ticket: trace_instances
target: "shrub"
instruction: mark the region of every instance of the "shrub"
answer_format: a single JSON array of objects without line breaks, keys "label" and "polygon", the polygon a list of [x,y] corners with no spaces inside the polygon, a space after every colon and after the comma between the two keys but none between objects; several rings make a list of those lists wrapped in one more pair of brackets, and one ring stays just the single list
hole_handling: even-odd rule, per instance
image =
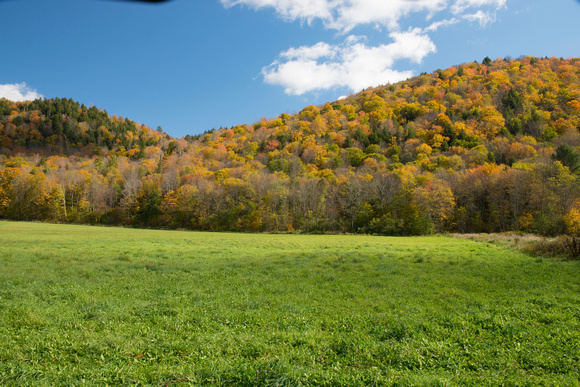
[{"label": "shrub", "polygon": [[548,238],[544,238],[534,241],[523,248],[524,251],[531,253],[535,255],[540,255],[550,257],[558,256],[565,257],[576,260],[580,259],[580,237],[576,236],[562,236],[552,239]]},{"label": "shrub", "polygon": [[564,241],[565,247],[567,254],[571,259],[576,259],[574,260],[580,259],[580,237],[576,236],[572,236],[570,237],[563,237]]}]

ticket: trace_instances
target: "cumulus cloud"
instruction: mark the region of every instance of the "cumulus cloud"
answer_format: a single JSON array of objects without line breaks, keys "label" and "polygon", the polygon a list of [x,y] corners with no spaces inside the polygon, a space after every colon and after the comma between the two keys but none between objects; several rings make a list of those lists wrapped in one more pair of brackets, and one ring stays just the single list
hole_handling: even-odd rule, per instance
[{"label": "cumulus cloud", "polygon": [[412,13],[421,12],[427,12],[428,15],[432,15],[444,9],[445,7],[445,0],[396,0],[392,1],[376,0],[351,0],[349,1],[340,1],[336,3],[335,14],[334,18],[326,23],[326,27],[344,31],[349,31],[359,25],[364,25],[371,24],[388,27],[391,31],[398,29],[398,23],[400,19]]},{"label": "cumulus cloud", "polygon": [[425,12],[428,20],[440,12],[447,10],[460,17],[469,16],[473,19],[474,15],[478,15],[482,7],[488,12],[504,7],[507,0],[370,0],[220,0],[225,7],[232,7],[238,5],[243,5],[258,9],[271,8],[283,19],[289,21],[302,20],[310,23],[314,20],[321,20],[327,28],[347,32],[360,25],[373,25],[384,26],[392,31],[398,29],[400,19],[413,13]]},{"label": "cumulus cloud", "polygon": [[[462,22],[474,22],[483,27],[495,21],[495,12],[506,6],[506,0],[220,0],[225,7],[246,6],[255,9],[271,9],[281,18],[287,21],[313,22],[320,21],[325,28],[335,30],[345,35],[359,26],[371,26],[387,29],[390,43],[371,47],[364,43],[364,37],[349,36],[342,44],[332,44],[320,42],[312,46],[293,47],[279,54],[278,59],[261,70],[266,83],[282,86],[287,94],[300,95],[309,92],[326,90],[338,87],[345,87],[352,91],[358,91],[367,87],[400,81],[413,75],[412,71],[399,71],[394,69],[394,62],[405,59],[419,64],[427,55],[436,52],[435,45],[428,35],[442,28]],[[403,33],[400,21],[413,14],[422,14],[429,25],[423,29],[411,28]]]},{"label": "cumulus cloud", "polygon": [[12,101],[23,101],[32,100],[44,97],[36,91],[30,88],[24,83],[8,84],[0,85],[0,98],[5,98]]},{"label": "cumulus cloud", "polygon": [[358,91],[367,87],[388,83],[393,83],[407,78],[413,75],[412,71],[399,71],[391,69],[397,60],[409,60],[416,63],[421,62],[425,56],[436,51],[435,45],[427,35],[420,29],[416,28],[405,32],[393,32],[389,35],[393,42],[373,47],[365,45],[363,37],[349,36],[341,45],[332,45],[322,42],[315,45],[292,48],[280,54],[279,59],[261,70],[266,83],[282,86],[287,94],[300,95],[309,92],[327,90],[338,87],[345,87],[352,91]]}]

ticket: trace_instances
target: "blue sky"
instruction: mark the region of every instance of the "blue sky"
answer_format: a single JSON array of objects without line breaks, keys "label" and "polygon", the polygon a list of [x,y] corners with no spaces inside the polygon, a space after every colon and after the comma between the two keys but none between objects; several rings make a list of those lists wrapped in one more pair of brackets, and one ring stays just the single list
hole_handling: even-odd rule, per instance
[{"label": "blue sky", "polygon": [[155,5],[109,0],[0,0],[0,96],[14,100],[58,97],[74,99],[88,106],[95,106],[154,128],[159,127],[174,137],[200,133],[208,129],[255,122],[262,117],[274,117],[281,113],[293,113],[310,104],[321,104],[368,87],[404,79],[410,76],[474,60],[521,55],[568,57],[580,57],[580,34],[576,31],[580,13],[580,2],[573,0],[533,1],[511,0],[174,0]]}]

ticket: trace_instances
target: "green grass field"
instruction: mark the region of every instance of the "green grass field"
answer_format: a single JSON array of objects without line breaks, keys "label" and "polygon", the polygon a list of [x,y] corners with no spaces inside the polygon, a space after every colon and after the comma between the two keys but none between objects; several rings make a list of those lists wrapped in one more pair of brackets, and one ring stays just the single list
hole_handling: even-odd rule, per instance
[{"label": "green grass field", "polygon": [[356,236],[267,235],[162,231],[28,223],[0,222],[0,386],[107,385],[138,386],[239,385],[253,386],[362,385],[530,385],[580,386],[580,262],[532,257],[497,244],[442,237],[405,238]]}]

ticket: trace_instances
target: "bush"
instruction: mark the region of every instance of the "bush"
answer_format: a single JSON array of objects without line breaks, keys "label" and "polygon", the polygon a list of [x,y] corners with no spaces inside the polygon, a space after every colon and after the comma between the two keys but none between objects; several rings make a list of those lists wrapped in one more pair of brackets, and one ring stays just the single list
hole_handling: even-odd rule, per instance
[{"label": "bush", "polygon": [[524,247],[524,250],[535,255],[540,255],[549,257],[558,256],[564,256],[576,260],[580,259],[580,237],[576,236],[561,236],[554,239],[543,238],[533,242]]},{"label": "bush", "polygon": [[373,234],[384,235],[400,235],[399,228],[396,220],[390,215],[384,215],[378,219],[378,217],[374,218],[369,222],[368,229],[369,233]]},{"label": "bush", "polygon": [[566,252],[565,243],[563,242],[563,238],[547,239],[549,238],[542,238],[537,240],[532,241],[522,246],[522,250],[533,255],[540,255],[546,257],[563,256],[567,256]]},{"label": "bush", "polygon": [[572,236],[570,237],[564,237],[564,242],[567,253],[567,255],[572,259],[576,259],[574,260],[580,259],[580,237],[576,236]]}]

